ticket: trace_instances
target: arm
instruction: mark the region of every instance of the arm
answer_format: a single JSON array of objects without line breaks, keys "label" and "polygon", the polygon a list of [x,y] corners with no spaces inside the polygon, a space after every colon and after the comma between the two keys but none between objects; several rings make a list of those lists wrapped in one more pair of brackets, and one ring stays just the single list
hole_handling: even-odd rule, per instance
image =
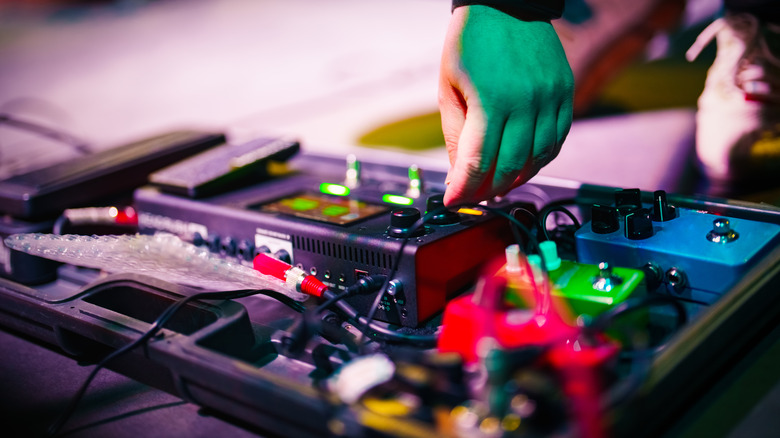
[{"label": "arm", "polygon": [[440,73],[439,104],[442,117],[442,127],[451,166],[444,201],[448,205],[469,201],[476,201],[503,194],[527,181],[557,155],[571,125],[573,90],[573,77],[559,40],[549,21],[519,19],[491,7],[474,5],[457,7],[453,12],[445,41]]}]

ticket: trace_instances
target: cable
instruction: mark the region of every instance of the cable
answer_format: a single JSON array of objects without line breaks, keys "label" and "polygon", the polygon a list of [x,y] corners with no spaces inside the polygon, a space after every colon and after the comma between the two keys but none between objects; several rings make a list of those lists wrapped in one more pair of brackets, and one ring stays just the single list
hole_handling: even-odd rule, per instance
[{"label": "cable", "polygon": [[[537,222],[538,218],[537,214],[526,208],[522,207],[515,207],[510,211],[510,215],[516,218],[516,213],[521,212],[528,216],[533,223]],[[519,243],[521,240],[516,227],[511,227],[515,241]],[[524,253],[529,253],[530,248],[526,246]]]},{"label": "cable", "polygon": [[[447,207],[440,207],[427,213],[408,229],[404,236],[386,280],[379,291],[365,318],[358,317],[356,311],[357,325],[364,336],[370,327],[382,336],[390,336],[390,339],[397,340],[401,339],[405,342],[415,342],[419,340],[411,340],[407,337],[415,335],[404,335],[397,339],[388,333],[388,329],[377,330],[371,324],[389,284],[390,279],[394,277],[398,269],[404,249],[412,235],[421,227],[434,216],[448,209]],[[518,229],[525,234],[532,246],[539,254],[541,261],[540,268],[543,278],[542,291],[540,292],[533,277],[531,279],[532,287],[538,294],[537,298],[538,308],[541,314],[546,315],[551,307],[550,294],[547,285],[549,276],[546,269],[544,257],[539,248],[538,242],[525,225],[512,215],[500,209],[476,203],[463,203],[452,208],[462,208],[466,207],[482,209],[507,219],[513,227],[512,232],[518,244],[522,244]],[[435,345],[435,336],[421,336],[420,342],[428,342],[431,337]],[[526,259],[526,266],[527,272],[533,272]]]},{"label": "cable", "polygon": [[551,205],[543,209],[543,214],[540,215],[537,226],[542,232],[546,240],[551,240],[548,233],[547,226],[547,220],[550,214],[554,212],[560,212],[566,214],[572,222],[577,229],[581,228],[581,224],[573,213],[562,205]]},{"label": "cable", "polygon": [[[537,308],[537,312],[546,316],[551,308],[551,293],[549,289],[549,273],[547,272],[546,261],[543,253],[540,248],[538,240],[534,236],[527,227],[516,218],[500,209],[486,206],[480,206],[493,213],[508,219],[510,223],[523,232],[527,237],[532,249],[539,255],[540,262],[539,267],[542,279],[542,285],[536,283],[535,275],[530,275],[529,280],[536,296]],[[534,272],[527,259],[524,262],[526,272],[532,273]],[[518,244],[521,244],[516,231],[513,231]]]},{"label": "cable", "polygon": [[322,296],[327,297],[326,301],[321,304],[315,309],[314,314],[320,314],[335,303],[344,299],[353,294],[351,290],[347,289],[338,294],[334,294],[329,288]]},{"label": "cable", "polygon": [[70,208],[65,210],[55,222],[52,229],[52,234],[62,235],[65,229],[74,226],[78,227],[89,226],[99,227],[101,226],[120,227],[137,230],[138,224],[138,218],[135,209],[131,206],[118,207],[114,206],[100,207]]},{"label": "cable", "polygon": [[[604,397],[605,408],[610,408],[624,402],[634,394],[640,388],[651,368],[652,358],[666,347],[666,342],[659,345],[641,350],[624,350],[620,352],[620,358],[631,360],[632,370],[628,376],[622,379],[607,392]],[[683,326],[687,321],[687,312],[682,303],[673,298],[661,295],[654,295],[638,298],[631,298],[607,310],[592,321],[584,330],[585,335],[592,337],[597,333],[603,333],[616,318],[641,309],[653,306],[664,306],[671,305],[677,311],[677,326],[674,331]]]},{"label": "cable", "polygon": [[273,291],[261,290],[241,290],[237,291],[201,292],[183,298],[167,307],[151,325],[149,329],[134,341],[116,350],[97,363],[59,418],[48,429],[48,436],[55,436],[71,416],[90,385],[100,370],[106,367],[109,362],[139,346],[157,334],[174,314],[188,303],[195,300],[202,299],[221,300],[241,298],[258,294],[262,294],[276,299],[298,311],[303,311],[302,305],[286,296]]},{"label": "cable", "polygon": [[297,354],[302,351],[315,332],[321,332],[319,315],[337,302],[341,301],[348,297],[360,294],[375,292],[385,281],[385,276],[381,275],[374,275],[361,278],[358,282],[350,286],[340,293],[336,294],[329,288],[323,291],[322,297],[327,299],[314,309],[303,314],[303,317],[298,325],[289,336],[285,338],[284,343],[286,351],[291,354]]},{"label": "cable", "polygon": [[40,124],[20,119],[14,118],[7,114],[0,114],[0,124],[5,124],[23,130],[41,135],[71,146],[72,149],[83,154],[88,154],[93,152],[91,147],[84,141],[64,132],[53,129]]},{"label": "cable", "polygon": [[609,309],[594,319],[588,327],[592,330],[602,332],[611,324],[613,320],[622,315],[636,311],[646,307],[671,305],[677,312],[677,326],[675,330],[683,326],[687,321],[687,312],[684,306],[676,299],[662,295],[652,295],[644,297],[630,298]]},{"label": "cable", "polygon": [[344,301],[335,301],[336,307],[350,319],[356,322],[355,326],[365,335],[375,337],[382,340],[408,344],[425,348],[430,348],[435,346],[438,338],[436,335],[423,335],[405,334],[384,326],[372,321],[368,320],[367,317],[360,316],[354,308]]}]

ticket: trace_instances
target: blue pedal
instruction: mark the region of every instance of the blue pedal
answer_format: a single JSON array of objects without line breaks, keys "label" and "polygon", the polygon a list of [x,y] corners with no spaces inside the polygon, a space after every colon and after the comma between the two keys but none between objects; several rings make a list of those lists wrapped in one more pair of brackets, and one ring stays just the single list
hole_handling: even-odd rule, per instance
[{"label": "blue pedal", "polygon": [[580,263],[596,264],[605,261],[614,266],[644,268],[648,274],[655,275],[661,289],[665,288],[672,295],[702,303],[711,303],[728,290],[772,248],[780,242],[780,225],[715,215],[694,210],[672,207],[666,203],[665,192],[655,192],[654,206],[646,209],[638,200],[638,190],[618,192],[615,206],[593,205],[592,221],[584,224],[576,233],[577,256]]}]

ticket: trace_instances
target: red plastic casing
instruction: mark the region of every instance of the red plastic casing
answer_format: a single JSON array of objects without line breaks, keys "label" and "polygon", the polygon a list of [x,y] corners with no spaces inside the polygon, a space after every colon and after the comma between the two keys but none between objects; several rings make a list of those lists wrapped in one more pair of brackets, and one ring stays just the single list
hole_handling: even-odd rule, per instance
[{"label": "red plastic casing", "polygon": [[253,264],[254,269],[266,275],[272,276],[283,281],[286,281],[286,273],[292,266],[288,264],[272,257],[262,253],[254,257]]}]

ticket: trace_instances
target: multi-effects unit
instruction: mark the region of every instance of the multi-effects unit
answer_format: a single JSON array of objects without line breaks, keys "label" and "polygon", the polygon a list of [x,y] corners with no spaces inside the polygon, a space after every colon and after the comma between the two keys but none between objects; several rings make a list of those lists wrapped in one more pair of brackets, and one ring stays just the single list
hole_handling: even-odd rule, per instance
[{"label": "multi-effects unit", "polygon": [[[389,284],[377,307],[375,319],[409,327],[413,327],[441,311],[450,298],[472,285],[485,261],[503,254],[504,248],[514,242],[510,222],[487,208],[462,208],[456,212],[442,209],[443,184],[423,184],[422,171],[413,165],[405,175],[394,174],[381,166],[361,169],[359,161],[318,157],[302,155],[280,175],[274,175],[252,185],[205,197],[193,196],[194,190],[181,190],[181,185],[163,183],[172,170],[166,169],[151,177],[152,185],[137,190],[135,197],[140,233],[171,232],[186,240],[249,263],[257,253],[266,253],[305,270],[333,288],[343,289],[357,282],[363,275],[389,275]],[[358,311],[367,313],[374,304],[376,296],[357,296],[347,299]],[[490,205],[508,212],[519,204],[506,201]],[[428,212],[439,212],[423,222],[422,218]],[[534,205],[522,204],[523,208],[534,209]]]}]

